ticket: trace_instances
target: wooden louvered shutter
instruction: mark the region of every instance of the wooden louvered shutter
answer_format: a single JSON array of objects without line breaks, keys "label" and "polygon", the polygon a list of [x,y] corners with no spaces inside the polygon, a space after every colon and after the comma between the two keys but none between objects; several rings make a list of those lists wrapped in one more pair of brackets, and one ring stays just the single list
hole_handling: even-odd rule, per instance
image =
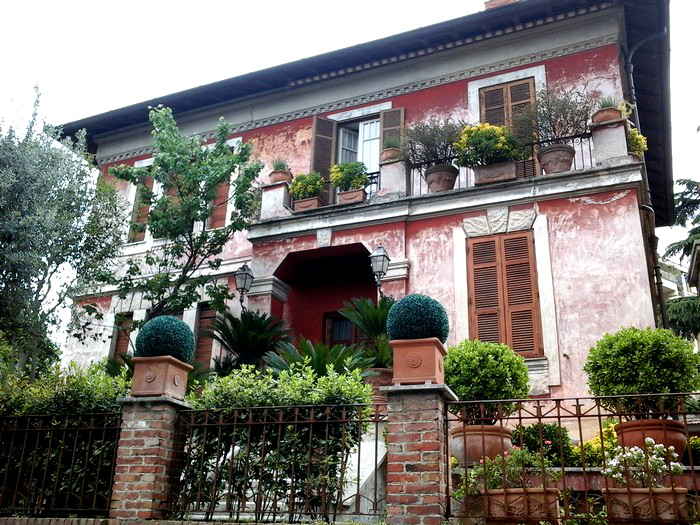
[{"label": "wooden louvered shutter", "polygon": [[116,341],[114,346],[113,359],[118,363],[122,365],[123,361],[120,355],[129,353],[130,332],[133,320],[133,313],[126,314],[122,314],[121,319],[117,322],[116,331]]},{"label": "wooden louvered shutter", "polygon": [[313,133],[310,171],[316,171],[328,179],[330,169],[335,159],[335,148],[337,129],[335,121],[317,116],[315,116],[313,122]]},{"label": "wooden louvered shutter", "polygon": [[534,78],[530,78],[525,80],[514,82],[507,84],[508,92],[508,100],[507,123],[510,125],[514,116],[530,107],[534,102]]},{"label": "wooden louvered shutter", "polygon": [[501,126],[506,125],[508,118],[507,112],[508,108],[507,92],[505,84],[493,87],[485,88],[480,91],[480,98],[481,122]]},{"label": "wooden louvered shutter", "polygon": [[207,229],[214,229],[224,227],[226,224],[228,199],[229,195],[230,181],[226,181],[217,186],[215,198],[212,203],[213,210],[208,222]]},{"label": "wooden louvered shutter", "polygon": [[380,112],[380,124],[381,128],[380,135],[382,141],[381,148],[383,148],[385,140],[389,137],[395,137],[400,140],[402,131],[404,123],[404,108],[396,108],[394,109],[386,110]]},{"label": "wooden louvered shutter", "polygon": [[213,321],[216,316],[216,311],[211,308],[208,304],[201,304],[198,309],[197,334],[197,341],[194,361],[201,364],[206,368],[210,368],[212,355],[213,339],[206,331],[211,328]]},{"label": "wooden louvered shutter", "polygon": [[[136,223],[141,225],[145,225],[148,219],[149,205],[142,203],[140,188],[137,188],[132,215],[132,223]],[[139,242],[144,240],[145,236],[145,230],[141,231],[137,231],[132,225],[129,232],[128,239],[129,242]],[[153,188],[153,178],[149,176],[144,178],[144,183],[146,187],[152,190]]]},{"label": "wooden louvered shutter", "polygon": [[499,265],[500,253],[497,237],[469,239],[468,245],[469,259],[469,272],[470,338],[490,342],[500,342],[505,340],[505,331],[501,287],[501,278]]},{"label": "wooden louvered shutter", "polygon": [[526,357],[534,357],[542,354],[542,349],[536,267],[534,256],[534,245],[532,232],[520,232],[501,236],[503,261],[502,268],[504,289],[503,294],[505,307],[506,343],[516,352]]}]

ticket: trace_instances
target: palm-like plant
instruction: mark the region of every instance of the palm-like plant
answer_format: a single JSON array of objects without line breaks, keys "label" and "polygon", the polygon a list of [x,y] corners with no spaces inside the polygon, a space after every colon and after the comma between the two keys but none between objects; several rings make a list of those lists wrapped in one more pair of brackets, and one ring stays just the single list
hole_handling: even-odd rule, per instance
[{"label": "palm-like plant", "polygon": [[278,343],[290,341],[288,330],[284,326],[283,321],[267,314],[247,310],[242,312],[240,318],[236,317],[228,310],[223,316],[215,318],[208,332],[212,338],[221,343],[228,355],[216,362],[215,369],[220,373],[228,372],[245,364],[255,365],[260,370],[263,364],[263,356],[275,348]]},{"label": "palm-like plant", "polygon": [[264,356],[264,361],[275,374],[288,369],[296,363],[304,364],[312,369],[319,377],[327,375],[329,367],[339,373],[345,373],[359,369],[363,378],[375,374],[367,369],[373,366],[374,359],[365,355],[365,350],[354,346],[347,346],[340,344],[336,345],[331,348],[320,342],[314,344],[303,337],[298,339],[298,349],[289,342],[279,342],[277,352],[270,351]]},{"label": "palm-like plant", "polygon": [[393,353],[386,332],[386,323],[388,314],[395,301],[392,297],[383,297],[376,303],[370,299],[362,298],[356,298],[344,303],[345,307],[338,312],[354,324],[368,339],[364,346],[366,354],[375,360],[373,367],[390,368],[393,363]]}]

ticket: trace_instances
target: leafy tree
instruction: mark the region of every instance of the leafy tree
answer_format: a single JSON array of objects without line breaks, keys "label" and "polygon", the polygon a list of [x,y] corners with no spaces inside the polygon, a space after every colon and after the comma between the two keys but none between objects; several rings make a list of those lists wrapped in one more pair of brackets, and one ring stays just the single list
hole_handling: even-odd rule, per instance
[{"label": "leafy tree", "polygon": [[665,253],[666,257],[673,256],[680,254],[681,259],[691,256],[693,243],[697,240],[700,240],[700,183],[689,179],[679,179],[675,183],[683,189],[674,194],[675,219],[674,224],[685,228],[690,227],[686,239],[673,243],[669,244]]},{"label": "leafy tree", "polygon": [[[225,301],[233,297],[225,283],[216,283],[206,270],[215,271],[220,267],[222,260],[219,256],[237,231],[245,229],[256,210],[257,194],[253,185],[263,164],[256,160],[251,161],[251,145],[240,144],[233,148],[226,144],[231,128],[222,118],[219,123],[215,143],[203,147],[201,137],[188,137],[181,135],[170,109],[163,106],[150,109],[149,118],[153,126],[154,154],[152,166],[139,168],[123,165],[111,168],[109,173],[138,187],[141,205],[149,207],[148,228],[155,239],[163,239],[142,256],[129,258],[123,271],[107,280],[106,283],[116,285],[119,297],[124,300],[135,291],[141,291],[144,299],[152,303],[144,321],[133,323],[137,327],[151,319],[169,312],[187,309],[199,300],[202,288],[206,289],[214,308],[222,313],[225,309]],[[212,203],[219,185],[228,182],[234,187],[230,200],[235,204],[228,225],[217,229],[203,228],[213,213]],[[149,176],[163,191],[155,191],[145,183]],[[144,225],[135,223],[131,227],[143,230]]]},{"label": "leafy tree", "polygon": [[98,172],[90,167],[84,133],[78,133],[74,141],[65,140],[59,143],[60,130],[40,123],[38,118],[39,96],[37,92],[33,113],[25,133],[21,136],[11,127],[5,131],[0,128],[0,326],[15,354],[14,368],[18,372],[26,372],[33,378],[57,357],[57,348],[48,338],[51,329],[59,323],[56,311],[66,304],[68,297],[81,292],[110,273],[110,264],[119,253],[124,212],[123,204],[114,188],[98,179]]},{"label": "leafy tree", "polygon": [[674,298],[667,303],[668,315],[670,327],[673,333],[688,340],[692,341],[700,331],[700,297],[694,296],[686,296],[684,297]]}]

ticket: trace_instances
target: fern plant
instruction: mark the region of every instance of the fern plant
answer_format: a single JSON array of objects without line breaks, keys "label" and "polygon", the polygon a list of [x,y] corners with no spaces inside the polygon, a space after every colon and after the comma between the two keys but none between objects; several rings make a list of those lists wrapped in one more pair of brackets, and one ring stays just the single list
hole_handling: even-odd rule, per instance
[{"label": "fern plant", "polygon": [[327,375],[331,370],[339,373],[347,373],[358,369],[362,377],[374,376],[374,372],[367,370],[374,365],[374,359],[365,355],[364,350],[353,345],[347,346],[340,344],[336,345],[331,348],[320,342],[314,343],[302,337],[298,341],[298,348],[288,342],[279,343],[276,352],[270,351],[264,356],[264,360],[273,373],[278,374],[284,370],[288,370],[297,364],[302,364],[310,368],[320,377]]}]

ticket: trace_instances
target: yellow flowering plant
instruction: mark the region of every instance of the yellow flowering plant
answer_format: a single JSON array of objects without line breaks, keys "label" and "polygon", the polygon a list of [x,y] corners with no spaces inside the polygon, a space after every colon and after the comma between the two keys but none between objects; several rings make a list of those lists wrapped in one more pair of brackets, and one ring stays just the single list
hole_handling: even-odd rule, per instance
[{"label": "yellow flowering plant", "polygon": [[333,185],[341,191],[346,191],[363,188],[368,185],[369,181],[366,166],[361,162],[345,162],[347,163],[335,164],[330,171],[330,180]]},{"label": "yellow flowering plant", "polygon": [[495,163],[526,159],[530,154],[515,137],[508,127],[484,123],[464,127],[460,134],[460,138],[453,144],[457,153],[456,163],[461,166],[471,167],[482,166]]},{"label": "yellow flowering plant", "polygon": [[293,199],[298,200],[307,198],[318,197],[320,196],[323,190],[323,177],[317,172],[312,171],[307,174],[300,173],[295,176],[289,187],[289,192]]}]

